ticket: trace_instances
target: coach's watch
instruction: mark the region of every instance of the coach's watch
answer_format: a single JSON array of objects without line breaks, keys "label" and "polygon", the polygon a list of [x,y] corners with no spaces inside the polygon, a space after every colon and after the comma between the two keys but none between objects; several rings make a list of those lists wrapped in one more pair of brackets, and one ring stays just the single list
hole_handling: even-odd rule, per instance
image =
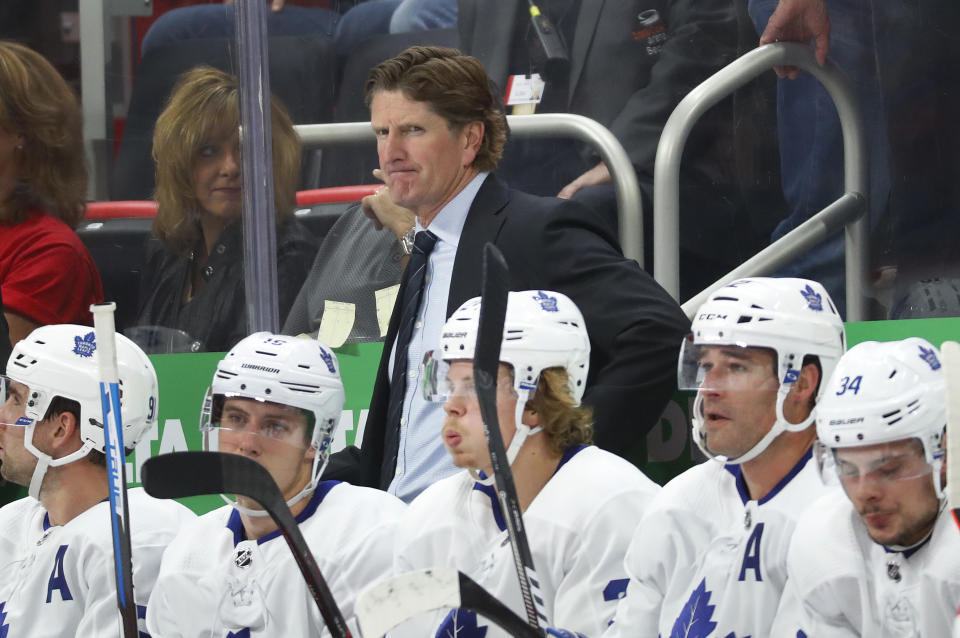
[{"label": "coach's watch", "polygon": [[402,250],[405,255],[411,255],[413,251],[415,232],[415,226],[412,226],[405,234],[399,238],[400,245]]}]

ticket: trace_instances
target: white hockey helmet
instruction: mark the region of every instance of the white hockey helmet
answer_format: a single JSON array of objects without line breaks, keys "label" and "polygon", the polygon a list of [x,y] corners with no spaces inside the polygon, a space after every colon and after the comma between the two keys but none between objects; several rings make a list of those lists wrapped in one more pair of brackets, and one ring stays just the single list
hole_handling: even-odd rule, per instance
[{"label": "white hockey helmet", "polygon": [[[527,436],[540,431],[522,423],[522,413],[538,384],[541,372],[549,368],[560,367],[567,370],[572,398],[579,404],[583,396],[589,369],[590,344],[583,316],[574,302],[561,293],[539,290],[509,292],[499,360],[513,367],[514,389],[518,397],[516,412],[517,431],[507,449],[508,462],[512,463]],[[476,297],[465,302],[452,314],[443,327],[439,353],[428,354],[433,360],[447,362],[474,358],[481,303],[480,297]],[[446,368],[439,366],[425,375],[425,393],[431,400],[442,400],[446,379]]]},{"label": "white hockey helmet", "polygon": [[822,373],[816,399],[822,395],[824,386],[845,348],[845,335],[842,321],[825,288],[817,281],[795,278],[764,278],[756,277],[737,280],[715,291],[699,309],[693,319],[691,333],[687,336],[681,349],[678,372],[678,385],[680,390],[699,390],[704,377],[699,365],[700,346],[717,345],[769,349],[775,353],[777,378],[779,385],[776,407],[776,420],[771,429],[755,446],[741,456],[728,459],[712,453],[706,446],[706,433],[702,410],[702,396],[698,393],[691,417],[694,441],[707,456],[726,463],[739,464],[749,461],[764,451],[771,442],[784,431],[801,431],[813,424],[813,412],[799,424],[790,423],[783,415],[784,400],[797,379],[805,357],[816,356]]},{"label": "white hockey helmet", "polygon": [[[817,433],[822,452],[835,452],[838,448],[860,447],[911,439],[920,440],[938,497],[943,498],[940,471],[943,460],[942,439],[946,423],[945,379],[938,349],[925,339],[913,337],[899,341],[889,342],[863,342],[851,348],[841,359],[827,385],[827,390],[817,408]],[[822,468],[830,467],[833,463],[821,463]]]},{"label": "white hockey helmet", "polygon": [[[29,488],[30,495],[37,497],[47,467],[63,465],[85,457],[93,450],[104,453],[105,447],[98,363],[99,352],[93,327],[65,324],[39,327],[14,346],[7,365],[7,377],[30,388],[24,416],[17,424],[25,426],[24,445],[38,460]],[[158,385],[155,371],[146,354],[132,341],[120,334],[116,334],[116,351],[124,445],[129,451],[157,421],[158,399]],[[37,449],[32,442],[35,425],[43,419],[53,399],[58,396],[78,402],[80,407],[79,424],[82,447],[69,455],[55,459]]]},{"label": "white hockey helmet", "polygon": [[217,428],[224,400],[230,398],[243,398],[295,407],[304,410],[308,415],[308,426],[312,426],[310,445],[316,450],[310,483],[287,504],[292,505],[315,488],[318,479],[327,463],[334,434],[342,413],[345,397],[338,361],[333,350],[316,340],[257,332],[238,342],[218,364],[204,402],[200,427],[204,434],[204,446],[208,449],[217,447],[210,437]]}]

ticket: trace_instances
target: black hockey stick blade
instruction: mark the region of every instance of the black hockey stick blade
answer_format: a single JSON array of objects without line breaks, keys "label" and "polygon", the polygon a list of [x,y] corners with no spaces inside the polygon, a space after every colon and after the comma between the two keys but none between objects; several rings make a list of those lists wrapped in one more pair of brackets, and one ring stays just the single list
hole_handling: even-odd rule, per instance
[{"label": "black hockey stick blade", "polygon": [[487,243],[484,248],[481,304],[474,356],[474,381],[500,504],[505,518],[528,622],[533,627],[539,628],[547,625],[531,552],[523,523],[522,515],[512,473],[501,434],[497,413],[497,383],[500,354],[509,290],[509,271],[504,257],[492,243]]},{"label": "black hockey stick blade", "polygon": [[261,505],[277,525],[288,545],[324,620],[334,638],[350,638],[351,634],[330,590],[283,496],[269,472],[257,462],[242,455],[213,452],[190,451],[165,454],[147,459],[142,468],[142,483],[146,492],[156,498],[175,498],[211,494],[238,494],[251,498]]},{"label": "black hockey stick blade", "polygon": [[948,506],[951,508],[954,520],[960,530],[960,343],[949,341],[942,343],[941,351],[945,375],[947,428],[946,437],[947,452],[946,457],[947,470],[946,491]]},{"label": "black hockey stick blade", "polygon": [[385,634],[406,621],[435,610],[461,608],[480,614],[517,638],[537,638],[543,635],[469,577],[453,568],[434,568],[408,572],[370,586],[359,594],[355,603],[355,610],[360,630],[365,638],[376,638]]}]

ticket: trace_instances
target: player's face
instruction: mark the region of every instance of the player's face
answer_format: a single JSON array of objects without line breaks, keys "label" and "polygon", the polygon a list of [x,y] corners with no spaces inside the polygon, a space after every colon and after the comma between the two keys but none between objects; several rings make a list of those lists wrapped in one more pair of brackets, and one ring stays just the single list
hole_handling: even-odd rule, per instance
[{"label": "player's face", "polygon": [[202,213],[217,219],[225,224],[238,218],[241,213],[242,195],[241,162],[238,135],[229,135],[220,140],[207,142],[199,148],[193,163],[193,180],[195,195],[202,209]]},{"label": "player's face", "polygon": [[375,93],[371,103],[371,124],[377,139],[379,163],[394,202],[413,211],[425,225],[438,210],[458,193],[475,174],[470,166],[476,155],[483,132],[483,123],[475,122],[465,125],[458,131],[451,131],[446,120],[434,112],[427,103],[408,99],[401,91],[380,91]]},{"label": "player's face", "polygon": [[24,446],[24,438],[25,430],[23,426],[14,425],[20,417],[24,417],[28,391],[28,387],[15,381],[10,381],[7,387],[6,399],[0,408],[0,474],[4,479],[19,485],[28,485],[32,476],[37,460]]},{"label": "player's face", "polygon": [[[444,444],[457,467],[483,470],[488,476],[493,473],[474,384],[473,362],[466,360],[452,362],[447,376],[449,396],[444,405],[446,417],[441,433]],[[516,431],[515,412],[517,397],[513,389],[512,375],[509,366],[500,363],[497,390],[497,413],[504,445],[508,447]]]},{"label": "player's face", "polygon": [[[299,408],[273,403],[241,398],[229,398],[224,401],[218,432],[220,451],[244,455],[258,462],[268,470],[287,500],[298,494],[310,480],[313,460],[315,452],[309,442],[306,416]],[[246,502],[244,497],[238,496],[237,500],[242,506],[259,509],[258,505]]]},{"label": "player's face", "polygon": [[836,449],[835,458],[841,483],[873,540],[879,544],[909,546],[922,540],[933,526],[939,511],[939,504],[931,478],[931,467],[925,458],[919,441],[911,439],[895,442],[854,448]]},{"label": "player's face", "polygon": [[699,391],[702,398],[707,447],[715,454],[732,458],[746,453],[769,431],[776,419],[777,380],[774,374],[774,354],[767,349],[717,346],[706,346],[701,349],[699,361],[704,377]]}]

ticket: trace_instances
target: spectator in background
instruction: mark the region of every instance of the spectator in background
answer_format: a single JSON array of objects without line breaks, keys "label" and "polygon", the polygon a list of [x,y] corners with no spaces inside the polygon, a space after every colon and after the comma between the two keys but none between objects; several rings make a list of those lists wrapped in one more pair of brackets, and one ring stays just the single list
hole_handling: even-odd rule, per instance
[{"label": "spectator in background", "polygon": [[0,284],[10,341],[15,344],[40,325],[72,322],[90,325],[92,321],[89,305],[103,300],[102,283],[92,258],[73,230],[84,214],[87,180],[82,141],[81,113],[77,99],[64,80],[47,60],[29,48],[10,42],[0,42]]},{"label": "spectator in background", "polygon": [[[341,15],[339,9],[341,2],[331,2],[337,10],[321,7],[287,5],[286,0],[268,0],[267,30],[270,36],[314,36],[324,34],[335,39],[337,52],[344,56],[366,38],[381,34],[414,31],[455,26],[457,13],[456,0],[373,0],[357,3]],[[205,4],[178,8],[161,15],[144,36],[140,55],[145,55],[151,49],[185,39],[204,38],[229,38],[234,36],[234,12],[232,6]],[[232,5],[234,0],[224,0],[224,5]]]},{"label": "spectator in background", "polygon": [[[210,67],[199,67],[184,74],[175,87],[169,103],[157,121],[154,137],[153,157],[156,163],[158,212],[152,228],[156,239],[150,246],[142,278],[138,327],[153,326],[179,331],[168,343],[168,350],[225,351],[247,334],[242,254],[242,182],[238,130],[238,89],[235,77]],[[315,241],[306,228],[292,217],[300,162],[300,144],[285,109],[274,98],[271,108],[280,316],[283,320],[308,272],[316,250]],[[157,333],[148,331],[137,338],[149,342]]]}]

